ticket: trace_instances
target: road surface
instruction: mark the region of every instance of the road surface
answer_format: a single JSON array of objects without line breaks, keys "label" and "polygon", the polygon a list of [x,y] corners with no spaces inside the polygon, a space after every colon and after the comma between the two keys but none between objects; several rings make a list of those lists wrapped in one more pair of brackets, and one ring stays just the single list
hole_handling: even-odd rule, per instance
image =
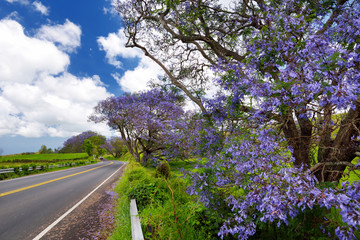
[{"label": "road surface", "polygon": [[92,192],[99,187],[100,184],[106,184],[107,180],[111,176],[115,175],[123,167],[123,163],[118,161],[103,161],[96,164],[73,168],[65,170],[41,174],[8,180],[0,181],[0,240],[8,240],[47,239],[44,236],[54,223],[54,221],[59,221],[59,218],[63,217],[78,205],[80,206],[85,197],[89,197]]}]

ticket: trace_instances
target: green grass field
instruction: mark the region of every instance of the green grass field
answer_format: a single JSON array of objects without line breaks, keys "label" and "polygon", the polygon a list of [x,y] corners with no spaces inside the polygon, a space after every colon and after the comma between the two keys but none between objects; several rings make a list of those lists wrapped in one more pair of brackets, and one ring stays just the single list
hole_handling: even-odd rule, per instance
[{"label": "green grass field", "polygon": [[24,155],[20,154],[14,155],[10,155],[0,156],[0,162],[19,162],[17,161],[26,162],[31,162],[36,161],[34,162],[43,161],[49,161],[51,162],[69,160],[74,160],[87,159],[88,155],[85,153],[63,153],[65,154],[59,153],[53,153],[51,154],[32,154]]},{"label": "green grass field", "polygon": [[10,155],[0,156],[0,168],[9,168],[16,167],[20,166],[24,164],[31,165],[29,164],[44,165],[48,164],[49,165],[57,163],[68,162],[74,162],[88,159],[89,158],[87,154],[85,153],[69,153],[61,154],[54,153],[50,154],[22,154]]},{"label": "green grass field", "polygon": [[[67,168],[74,166],[78,166],[97,162],[97,160],[94,160],[85,153],[76,153],[58,154],[54,153],[52,154],[21,154],[0,156],[0,169],[14,168],[14,172],[0,174],[0,180],[22,176],[41,172],[50,171],[54,171],[58,169],[62,169]],[[28,171],[29,167],[40,167],[40,170],[33,171]],[[22,168],[23,171],[18,170]]]}]

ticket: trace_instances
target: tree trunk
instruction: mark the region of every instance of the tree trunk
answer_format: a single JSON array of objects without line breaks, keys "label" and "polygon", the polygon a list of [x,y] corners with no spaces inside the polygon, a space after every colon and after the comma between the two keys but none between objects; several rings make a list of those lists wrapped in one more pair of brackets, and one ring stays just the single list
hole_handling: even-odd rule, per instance
[{"label": "tree trunk", "polygon": [[121,136],[128,150],[133,157],[134,157],[135,161],[141,163],[140,155],[139,155],[138,151],[135,151],[136,146],[137,147],[135,142],[132,140],[130,138],[125,132],[125,130],[119,126],[118,126]]},{"label": "tree trunk", "polygon": [[[317,178],[320,182],[331,182],[340,180],[347,165],[337,163],[350,163],[356,156],[355,152],[359,149],[359,143],[356,139],[360,134],[360,103],[358,98],[355,109],[350,109],[347,114],[345,118],[341,121],[340,127],[335,139],[331,140],[327,140],[320,142],[319,146],[318,163],[324,163],[321,169],[316,169],[314,173]],[[328,135],[327,139],[331,139]],[[332,133],[330,131],[329,135]]]},{"label": "tree trunk", "polygon": [[293,150],[293,156],[295,159],[295,166],[299,167],[303,165],[306,167],[310,167],[309,150],[310,152],[311,137],[312,127],[311,122],[307,119],[298,119],[300,131],[298,129],[294,120],[291,111],[283,120],[283,131],[289,145]]}]

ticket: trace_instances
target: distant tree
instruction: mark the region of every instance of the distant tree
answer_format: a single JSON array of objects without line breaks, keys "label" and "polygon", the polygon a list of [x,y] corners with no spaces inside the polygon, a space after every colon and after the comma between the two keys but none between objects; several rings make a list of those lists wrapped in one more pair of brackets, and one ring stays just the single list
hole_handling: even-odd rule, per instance
[{"label": "distant tree", "polygon": [[102,136],[97,133],[92,131],[87,131],[75,136],[74,136],[70,138],[65,141],[63,147],[60,149],[58,149],[59,153],[78,153],[85,152],[84,145],[84,141],[89,138],[95,136]]},{"label": "distant tree", "polygon": [[47,148],[46,145],[42,145],[38,152],[41,154],[44,154],[53,153],[53,152],[51,148]]},{"label": "distant tree", "polygon": [[[106,139],[104,136],[98,135],[97,136],[93,136],[88,139],[84,141],[84,147],[85,151],[89,154],[89,156],[92,154],[97,156],[103,155],[104,152],[106,152],[106,150],[102,149],[102,145],[104,145],[106,141]],[[92,153],[90,155],[89,152],[91,149]]]},{"label": "distant tree", "polygon": [[123,140],[119,137],[111,137],[113,138],[108,139],[102,147],[103,148],[114,157],[116,158],[124,154],[127,150],[126,146]]}]

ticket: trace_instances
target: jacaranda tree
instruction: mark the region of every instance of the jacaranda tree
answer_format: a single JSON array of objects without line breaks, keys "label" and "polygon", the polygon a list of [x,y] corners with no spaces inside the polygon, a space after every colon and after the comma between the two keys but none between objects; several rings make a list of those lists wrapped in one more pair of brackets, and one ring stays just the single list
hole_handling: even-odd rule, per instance
[{"label": "jacaranda tree", "polygon": [[[222,238],[230,234],[240,238],[247,238],[255,234],[261,224],[274,223],[280,227],[287,224],[308,211],[322,211],[313,224],[323,230],[315,237],[335,236],[344,239],[354,239],[359,236],[358,227],[360,222],[359,183],[345,184],[341,187],[335,185],[343,175],[346,167],[350,170],[360,169],[355,159],[359,153],[360,113],[360,2],[356,0],[301,0],[269,1],[259,0],[235,1],[226,7],[213,0],[136,0],[132,1],[118,1],[116,6],[126,25],[126,33],[129,39],[127,46],[139,48],[162,67],[173,84],[183,90],[186,95],[197,104],[207,118],[199,136],[200,153],[209,160],[193,177],[194,185],[190,192],[198,195],[201,200],[214,208],[219,209],[222,199],[229,209],[222,217],[226,219],[219,233]],[[222,89],[216,98],[206,101],[197,93],[204,88],[197,89],[188,83],[207,80],[200,77],[191,78],[198,73],[205,73],[210,66],[219,76],[215,83]],[[342,219],[329,218],[329,213],[341,214]],[[332,188],[318,184],[335,182]],[[225,126],[225,131],[218,133]]]},{"label": "jacaranda tree", "polygon": [[91,131],[87,131],[75,136],[73,136],[71,137],[64,142],[63,147],[58,151],[61,153],[78,153],[85,152],[84,143],[84,141],[94,136],[97,136],[103,139],[105,139],[105,137],[95,132]]},{"label": "jacaranda tree", "polygon": [[169,136],[176,133],[177,126],[181,121],[184,112],[181,107],[181,98],[171,93],[167,93],[156,89],[151,90],[135,94],[127,94],[116,97],[111,97],[99,103],[95,108],[95,113],[89,118],[95,122],[105,122],[113,129],[119,131],[123,140],[129,151],[138,162],[145,163],[152,156],[161,156],[166,149],[166,140]]},{"label": "jacaranda tree", "polygon": [[126,147],[124,141],[119,137],[111,137],[111,138],[106,140],[106,141],[101,147],[103,148],[115,158],[116,158],[126,153]]}]

